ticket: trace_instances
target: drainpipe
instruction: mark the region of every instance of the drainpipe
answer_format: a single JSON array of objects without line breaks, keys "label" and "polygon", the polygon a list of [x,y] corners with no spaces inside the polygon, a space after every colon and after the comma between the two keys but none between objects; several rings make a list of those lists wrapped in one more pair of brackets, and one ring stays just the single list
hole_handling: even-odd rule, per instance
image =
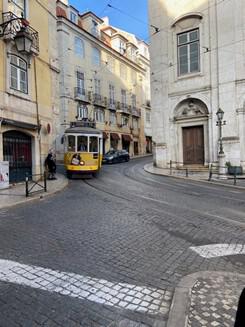
[{"label": "drainpipe", "polygon": [[39,112],[38,94],[37,79],[36,61],[35,55],[33,58],[34,64],[34,74],[35,86],[36,104],[36,115],[38,130],[38,134],[39,152],[40,170],[41,175],[43,170],[42,168],[42,164],[41,147],[41,128]]}]

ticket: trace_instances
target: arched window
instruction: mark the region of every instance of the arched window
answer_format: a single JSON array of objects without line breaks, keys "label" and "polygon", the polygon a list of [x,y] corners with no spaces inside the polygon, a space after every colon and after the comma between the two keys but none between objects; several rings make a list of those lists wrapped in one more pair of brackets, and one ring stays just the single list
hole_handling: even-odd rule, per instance
[{"label": "arched window", "polygon": [[10,60],[10,86],[11,88],[24,93],[28,93],[28,80],[27,69],[27,65],[26,61],[15,55],[11,55]]},{"label": "arched window", "polygon": [[84,44],[83,40],[78,37],[75,37],[75,54],[80,56],[83,57],[84,57],[85,53],[84,48]]}]

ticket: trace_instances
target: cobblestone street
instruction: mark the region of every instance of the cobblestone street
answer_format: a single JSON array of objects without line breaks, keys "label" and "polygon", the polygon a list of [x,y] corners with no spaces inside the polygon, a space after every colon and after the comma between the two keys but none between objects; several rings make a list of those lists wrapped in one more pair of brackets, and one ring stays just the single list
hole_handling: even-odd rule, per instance
[{"label": "cobblestone street", "polygon": [[245,260],[244,256],[245,224],[244,212],[245,208],[244,191],[234,188],[160,176],[151,175],[143,170],[144,165],[150,162],[151,158],[134,159],[128,163],[104,166],[99,176],[93,179],[72,179],[65,190],[55,195],[11,208],[0,210],[0,327],[27,327],[31,326],[64,327],[182,327],[178,325],[167,325],[171,309],[181,313],[181,309],[172,300],[180,282],[187,276],[198,274],[188,285],[182,284],[181,288],[189,294],[189,306],[186,301],[186,314],[183,318],[189,327],[210,326],[233,326],[238,298],[245,283]]}]

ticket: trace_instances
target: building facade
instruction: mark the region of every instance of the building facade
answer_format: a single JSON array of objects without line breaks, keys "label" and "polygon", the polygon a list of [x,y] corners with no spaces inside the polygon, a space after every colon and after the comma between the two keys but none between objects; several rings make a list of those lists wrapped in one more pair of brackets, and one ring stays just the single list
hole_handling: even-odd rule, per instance
[{"label": "building facade", "polygon": [[52,31],[56,31],[56,5],[55,1],[42,0],[38,1],[18,0],[9,1],[4,0],[0,2],[0,11],[2,12],[0,32],[0,153],[0,160],[9,161],[10,182],[17,182],[25,179],[26,174],[38,174],[42,172],[44,159],[55,138],[55,131],[53,127],[54,113],[57,107],[57,80],[58,70],[56,49],[51,47],[52,41]]},{"label": "building facade", "polygon": [[[168,167],[170,160],[179,165],[206,165],[217,162],[220,152],[221,139],[224,151],[225,162],[229,162],[233,165],[241,165],[245,169],[245,41],[244,37],[245,23],[245,4],[243,0],[218,1],[214,0],[178,0],[174,1],[162,0],[149,0],[149,12],[152,36],[150,49],[151,61],[152,127],[153,125],[154,157],[155,164],[160,167]],[[222,126],[222,137],[216,124],[217,120],[217,112],[220,107],[223,111],[226,124]]]},{"label": "building facade", "polygon": [[[111,148],[128,150],[131,155],[146,153],[146,142],[144,130],[144,117],[142,113],[146,103],[145,86],[149,81],[146,66],[149,72],[149,56],[147,44],[142,44],[134,35],[110,26],[108,18],[101,19],[91,12],[81,14],[66,1],[57,1],[57,26],[60,72],[60,130],[57,139],[61,140],[65,129],[69,127],[71,122],[79,120],[91,120],[96,122],[96,127],[103,131],[104,143],[104,154]],[[63,156],[63,148],[61,144],[56,149],[61,160]]]}]

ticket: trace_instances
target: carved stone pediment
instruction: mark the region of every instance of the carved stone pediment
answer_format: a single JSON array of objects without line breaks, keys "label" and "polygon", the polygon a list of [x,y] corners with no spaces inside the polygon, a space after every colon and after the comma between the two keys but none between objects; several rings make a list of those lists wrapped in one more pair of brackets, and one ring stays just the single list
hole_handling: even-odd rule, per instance
[{"label": "carved stone pediment", "polygon": [[182,101],[177,107],[175,111],[175,119],[179,119],[192,118],[200,116],[207,116],[208,114],[207,108],[206,108],[205,104],[200,101],[201,100],[187,99],[189,100]]}]

